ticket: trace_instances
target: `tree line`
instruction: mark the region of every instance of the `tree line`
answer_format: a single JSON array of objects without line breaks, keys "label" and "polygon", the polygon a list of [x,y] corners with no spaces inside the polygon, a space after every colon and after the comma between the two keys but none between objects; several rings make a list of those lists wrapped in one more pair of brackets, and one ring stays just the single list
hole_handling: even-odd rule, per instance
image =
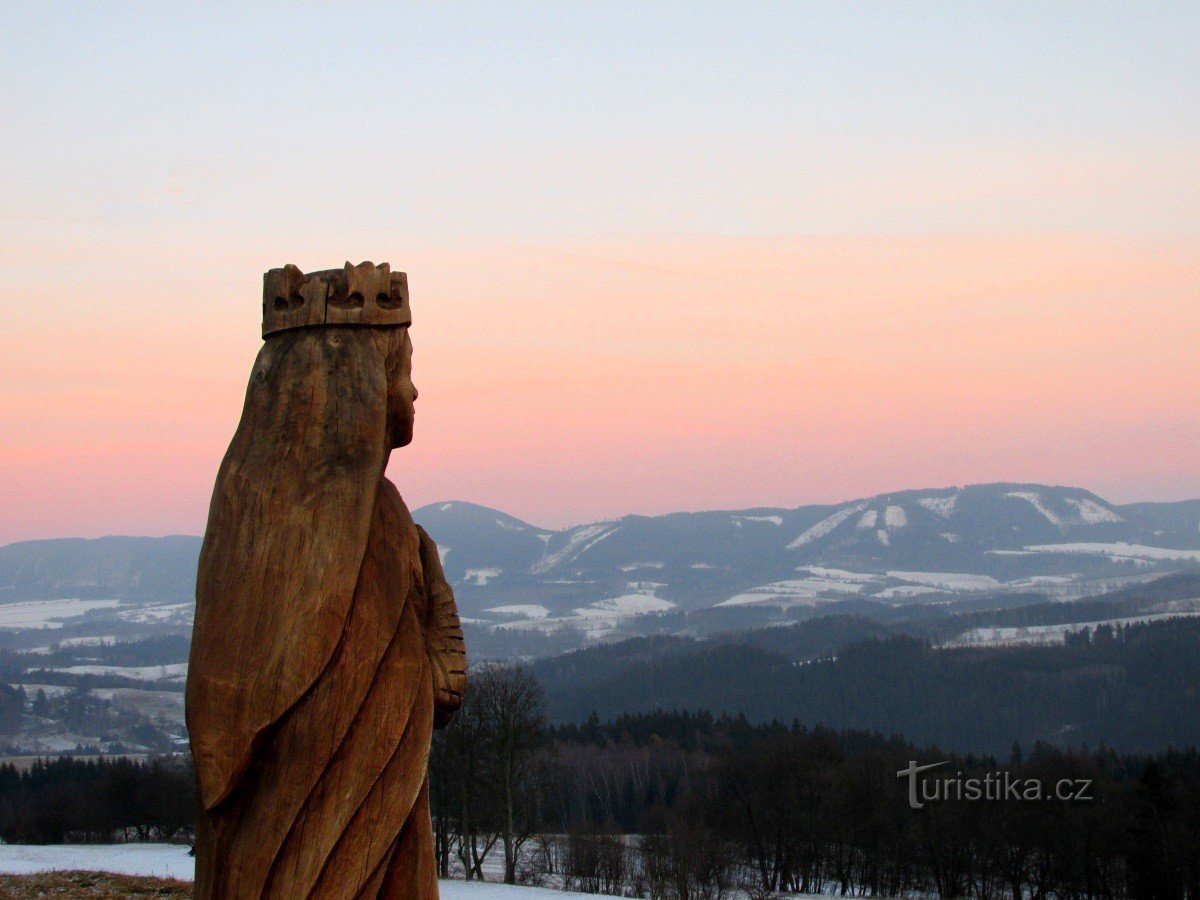
[{"label": "tree line", "polygon": [[819,658],[807,659],[754,644],[755,635],[699,642],[668,638],[638,638],[534,662],[532,668],[545,687],[550,715],[555,721],[578,721],[596,710],[602,718],[658,709],[703,709],[733,715],[744,713],[754,722],[797,719],[834,728],[902,733],[911,740],[964,752],[1005,753],[1015,739],[1028,746],[1039,740],[1078,747],[1105,744],[1122,751],[1152,753],[1163,747],[1200,745],[1200,652],[1200,617],[1077,630],[1061,645],[940,649],[921,637],[897,635],[837,645],[846,622],[828,623],[813,640],[827,648]]},{"label": "tree line", "polygon": [[[753,898],[789,892],[868,896],[1059,898],[1200,898],[1200,756],[1194,748],[1134,756],[1103,748],[1069,751],[1043,744],[1011,747],[1001,760],[985,755],[953,754],[874,731],[832,729],[711,714],[657,711],[560,725],[547,721],[545,693],[529,668],[493,663],[474,668],[463,706],[449,726],[435,734],[429,765],[436,860],[440,874],[665,900],[719,900],[739,891]],[[194,771],[186,760],[101,759],[40,761],[24,772],[0,765],[0,836],[9,843],[184,839],[194,828]],[[896,776],[913,762],[946,764],[928,778],[979,778],[1000,771],[1047,786],[1087,782],[1087,800],[933,800],[911,809],[906,779]]]},{"label": "tree line", "polygon": [[[789,891],[840,895],[1039,898],[1200,897],[1200,755],[1193,749],[1148,755],[1119,754],[1109,749],[1067,751],[1039,742],[1025,752],[1015,744],[1004,758],[951,754],[876,732],[840,731],[700,713],[657,712],[549,726],[534,678],[524,669],[497,665],[475,679],[456,721],[436,737],[431,759],[432,806],[441,874],[482,878],[486,854],[503,846],[503,879],[616,895],[687,900],[728,897],[738,890],[758,898]],[[946,763],[940,770],[959,780],[1001,775],[1045,788],[1048,800],[1007,798],[942,800],[910,808],[907,780],[896,776],[914,761]],[[1058,784],[1086,785],[1085,799],[1059,799],[1051,793]]]},{"label": "tree line", "polygon": [[166,841],[190,838],[195,828],[195,772],[188,757],[167,757],[144,762],[122,757],[59,758],[34,761],[29,768],[21,772],[11,763],[0,765],[0,838],[7,843],[109,842],[116,840],[147,840]]}]

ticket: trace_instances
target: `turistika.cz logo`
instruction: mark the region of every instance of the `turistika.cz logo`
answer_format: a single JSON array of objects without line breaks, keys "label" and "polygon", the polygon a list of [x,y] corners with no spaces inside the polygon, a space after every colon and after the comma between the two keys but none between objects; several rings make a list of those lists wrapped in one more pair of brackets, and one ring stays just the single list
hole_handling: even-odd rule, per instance
[{"label": "turistika.cz logo", "polygon": [[949,760],[921,765],[911,760],[908,767],[897,772],[897,778],[908,778],[908,801],[911,809],[921,809],[929,802],[962,801],[1034,801],[1051,800],[1088,802],[1092,800],[1092,779],[1060,779],[1050,784],[1036,778],[1018,777],[1007,771],[995,771],[980,775],[966,775],[962,772],[944,773],[931,777],[922,777],[923,773],[949,765]]}]

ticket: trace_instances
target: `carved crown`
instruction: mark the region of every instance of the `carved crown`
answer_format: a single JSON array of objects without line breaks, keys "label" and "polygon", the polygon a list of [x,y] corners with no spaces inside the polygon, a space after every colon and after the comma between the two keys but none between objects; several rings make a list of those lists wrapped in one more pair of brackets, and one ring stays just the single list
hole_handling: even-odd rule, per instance
[{"label": "carved crown", "polygon": [[343,268],[303,273],[294,265],[269,270],[264,275],[263,314],[262,337],[293,328],[333,325],[407,326],[412,323],[406,272],[392,273],[388,262],[377,265],[366,261],[356,266],[346,262]]}]

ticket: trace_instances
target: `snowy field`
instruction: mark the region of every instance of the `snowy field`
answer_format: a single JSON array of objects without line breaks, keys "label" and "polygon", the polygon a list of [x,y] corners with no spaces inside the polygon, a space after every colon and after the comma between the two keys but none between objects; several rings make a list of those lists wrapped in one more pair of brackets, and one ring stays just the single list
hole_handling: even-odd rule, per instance
[{"label": "snowy field", "polygon": [[1179,618],[1200,616],[1198,610],[1160,613],[1128,617],[1050,625],[999,627],[980,627],[969,630],[942,645],[949,648],[983,646],[1048,645],[1064,644],[1066,633],[1079,631],[1084,628],[1095,629],[1102,625],[1117,627]]},{"label": "snowy field", "polygon": [[[173,878],[191,881],[194,876],[194,861],[185,845],[161,844],[127,844],[123,845],[0,845],[0,873],[27,874],[51,870],[75,870],[112,872],[122,874]],[[575,894],[565,895],[560,891],[540,888],[447,880],[440,882],[440,896],[446,900],[546,900],[552,897],[586,897],[598,895]]]},{"label": "snowy field", "polygon": [[27,629],[34,628],[55,629],[63,627],[63,620],[83,615],[88,612],[99,609],[114,608],[120,604],[118,600],[55,599],[57,600],[46,600],[24,601],[0,605],[0,628]]}]

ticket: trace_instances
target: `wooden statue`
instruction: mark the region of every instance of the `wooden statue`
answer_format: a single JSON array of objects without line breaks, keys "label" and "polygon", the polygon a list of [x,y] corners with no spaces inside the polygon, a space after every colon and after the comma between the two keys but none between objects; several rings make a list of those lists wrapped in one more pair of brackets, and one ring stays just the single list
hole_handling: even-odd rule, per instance
[{"label": "wooden statue", "polygon": [[459,706],[466,680],[461,624],[433,541],[414,522],[400,495],[384,473],[391,449],[411,442],[417,392],[411,380],[410,311],[406,276],[385,265],[347,263],[343,269],[304,274],[292,265],[265,274],[263,343],[250,377],[242,418],[217,476],[198,572],[196,613],[186,696],[186,715],[199,784],[195,894],[196,898],[438,897],[428,803],[427,762],[432,732]]}]

